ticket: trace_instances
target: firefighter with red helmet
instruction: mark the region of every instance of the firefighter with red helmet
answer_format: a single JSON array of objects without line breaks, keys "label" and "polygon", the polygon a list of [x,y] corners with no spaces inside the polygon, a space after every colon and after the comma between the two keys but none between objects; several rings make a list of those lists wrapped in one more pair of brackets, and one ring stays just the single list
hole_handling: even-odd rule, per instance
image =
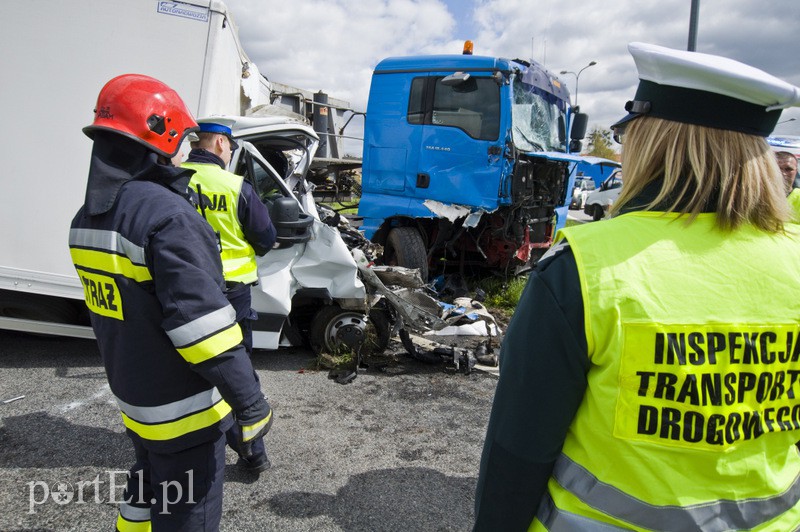
[{"label": "firefighter with red helmet", "polygon": [[136,461],[131,470],[117,522],[117,530],[217,530],[221,519],[223,473],[225,462],[225,432],[236,422],[240,427],[245,451],[265,434],[272,422],[272,412],[245,349],[235,313],[225,297],[221,261],[214,232],[189,200],[187,185],[193,171],[172,166],[169,159],[177,153],[185,136],[199,127],[178,94],[157,79],[129,73],[110,80],[99,93],[93,124],[83,130],[94,141],[84,205],[72,221],[69,242],[71,256],[85,291],[85,298],[111,389],[119,405],[126,431],[133,443]]}]

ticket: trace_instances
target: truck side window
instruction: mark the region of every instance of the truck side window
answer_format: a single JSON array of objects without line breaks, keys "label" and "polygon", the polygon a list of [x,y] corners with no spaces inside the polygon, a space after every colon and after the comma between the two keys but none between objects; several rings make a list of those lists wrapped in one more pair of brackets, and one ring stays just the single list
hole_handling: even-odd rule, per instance
[{"label": "truck side window", "polygon": [[436,125],[451,126],[459,128],[466,132],[470,137],[481,140],[498,140],[500,124],[500,88],[493,78],[487,77],[472,77],[462,85],[448,86],[441,83],[441,79],[437,80],[434,93],[432,123]]},{"label": "truck side window", "polygon": [[409,98],[409,103],[407,119],[410,124],[423,124],[425,112],[424,106],[425,78],[419,77],[421,78],[413,78]]}]

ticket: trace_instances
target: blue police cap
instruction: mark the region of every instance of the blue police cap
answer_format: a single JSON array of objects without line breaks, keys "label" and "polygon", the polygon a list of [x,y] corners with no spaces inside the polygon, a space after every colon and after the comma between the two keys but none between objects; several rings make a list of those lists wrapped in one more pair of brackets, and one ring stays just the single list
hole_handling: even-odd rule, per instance
[{"label": "blue police cap", "polygon": [[228,126],[223,124],[212,122],[203,122],[199,121],[200,132],[215,133],[225,135],[230,141],[232,151],[238,149],[238,144],[233,137],[231,128]]}]

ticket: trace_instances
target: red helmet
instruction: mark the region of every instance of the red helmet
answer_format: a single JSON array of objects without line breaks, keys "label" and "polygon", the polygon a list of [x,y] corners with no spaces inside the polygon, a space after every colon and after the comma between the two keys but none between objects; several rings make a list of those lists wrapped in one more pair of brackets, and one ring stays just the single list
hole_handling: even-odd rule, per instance
[{"label": "red helmet", "polygon": [[198,129],[198,125],[182,100],[175,91],[163,83],[151,77],[137,74],[126,74],[114,78],[107,82],[100,92],[94,112],[94,123],[82,129],[84,133],[92,139],[95,131],[104,130],[124,135],[146,146],[160,155],[171,157],[177,153],[185,135]]}]

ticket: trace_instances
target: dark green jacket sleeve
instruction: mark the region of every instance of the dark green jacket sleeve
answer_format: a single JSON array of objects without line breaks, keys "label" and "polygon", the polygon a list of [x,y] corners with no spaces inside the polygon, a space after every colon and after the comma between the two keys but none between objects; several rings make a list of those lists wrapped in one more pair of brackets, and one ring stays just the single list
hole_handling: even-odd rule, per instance
[{"label": "dark green jacket sleeve", "polygon": [[581,402],[586,388],[586,375],[589,365],[584,327],[583,306],[576,263],[567,243],[557,245],[537,266],[531,274],[503,341],[500,359],[500,374],[486,436],[481,462],[475,502],[476,531],[504,531],[527,530],[534,517],[552,471],[554,462],[559,455],[568,429]]}]

